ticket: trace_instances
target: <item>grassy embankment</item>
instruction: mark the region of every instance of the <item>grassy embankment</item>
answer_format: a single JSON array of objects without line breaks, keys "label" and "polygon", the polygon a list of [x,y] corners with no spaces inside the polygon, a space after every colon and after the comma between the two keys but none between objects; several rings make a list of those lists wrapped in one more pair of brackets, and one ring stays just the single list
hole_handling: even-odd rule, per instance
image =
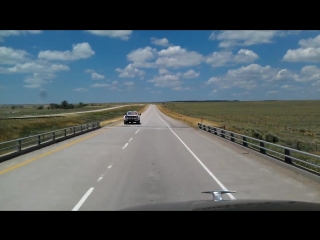
[{"label": "grassy embankment", "polygon": [[[136,106],[130,106],[106,111],[68,115],[63,117],[55,118],[36,119],[20,120],[0,120],[0,142],[2,142],[24,137],[30,136],[42,133],[60,129],[92,122],[96,121],[100,121],[102,126],[118,121],[123,118],[124,113],[130,110],[135,110],[140,112],[146,108],[146,105]],[[78,111],[82,111],[79,108]]]},{"label": "grassy embankment", "polygon": [[49,109],[45,107],[43,108],[45,109],[39,109],[37,108],[41,105],[26,105],[16,106],[15,109],[11,109],[10,106],[4,107],[0,107],[0,118],[14,117],[31,116],[43,115],[58,114],[66,113],[79,112],[83,112],[87,111],[96,110],[113,107],[115,107],[119,105],[127,105],[125,104],[100,104],[102,105],[92,106],[88,106],[79,108],[67,109]]},{"label": "grassy embankment", "polygon": [[[267,101],[263,102],[209,102],[171,103],[157,104],[159,110],[176,119],[181,120],[193,127],[197,128],[197,123],[202,121],[202,123],[217,127],[224,128],[227,130],[275,143],[284,146],[315,154],[320,155],[320,101]],[[276,151],[280,151],[280,149],[273,147],[268,148]],[[291,155],[305,158],[295,153]],[[317,161],[306,158],[312,162]],[[270,141],[270,139],[275,139],[275,141]]]}]

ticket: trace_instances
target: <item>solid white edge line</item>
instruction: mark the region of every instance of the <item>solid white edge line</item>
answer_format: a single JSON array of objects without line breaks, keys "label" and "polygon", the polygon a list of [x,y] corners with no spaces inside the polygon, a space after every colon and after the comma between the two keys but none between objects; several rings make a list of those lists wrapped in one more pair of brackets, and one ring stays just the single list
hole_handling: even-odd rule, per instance
[{"label": "solid white edge line", "polygon": [[89,189],[86,193],[80,200],[77,204],[72,210],[73,211],[78,211],[82,205],[94,189],[93,187]]},{"label": "solid white edge line", "polygon": [[128,144],[127,142],[122,149],[125,149]]},{"label": "solid white edge line", "polygon": [[[194,157],[200,164],[208,173],[218,184],[223,190],[228,190],[218,179],[201,161],[192,151],[180,138],[171,128],[160,115],[156,110],[160,118],[166,125],[171,131],[180,141]],[[227,193],[228,196],[233,200],[237,199],[230,193]]]}]

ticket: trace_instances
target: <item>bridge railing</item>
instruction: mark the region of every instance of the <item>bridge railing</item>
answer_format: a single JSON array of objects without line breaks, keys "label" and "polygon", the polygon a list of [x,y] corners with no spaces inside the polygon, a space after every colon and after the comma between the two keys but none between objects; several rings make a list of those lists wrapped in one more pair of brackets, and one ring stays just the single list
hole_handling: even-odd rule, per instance
[{"label": "bridge railing", "polygon": [[35,135],[4,142],[0,142],[0,162],[20,155],[52,144],[76,136],[80,135],[84,133],[92,131],[96,129],[100,128],[100,122],[92,122],[90,123],[84,124],[76,126],[69,127],[53,131],[43,133]]},{"label": "bridge railing", "polygon": [[243,146],[257,151],[263,154],[271,156],[283,161],[286,163],[304,168],[307,170],[310,170],[315,173],[320,173],[320,156],[306,152],[291,148],[283,146],[259,139],[252,137],[233,132],[220,128],[198,123],[198,128],[234,142],[239,144]]}]

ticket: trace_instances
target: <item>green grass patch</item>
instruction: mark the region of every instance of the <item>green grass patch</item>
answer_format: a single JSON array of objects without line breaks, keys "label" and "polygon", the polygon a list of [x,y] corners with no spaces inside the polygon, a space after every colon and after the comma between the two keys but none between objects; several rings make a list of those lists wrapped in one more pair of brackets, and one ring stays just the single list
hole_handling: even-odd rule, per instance
[{"label": "green grass patch", "polygon": [[[96,105],[83,107],[79,108],[69,109],[49,109],[47,108],[51,106],[49,105],[32,105],[16,106],[14,110],[13,108],[12,110],[10,106],[1,106],[0,109],[0,118],[14,117],[31,116],[43,115],[60,114],[65,113],[80,112],[84,112],[88,111],[101,109],[113,107],[120,105],[127,105],[125,104],[102,104],[100,105]],[[44,108],[42,109],[38,109],[39,106],[44,106]]]},{"label": "green grass patch", "polygon": [[37,119],[15,120],[0,120],[0,142],[3,142],[19,138],[26,137],[42,133],[56,130],[64,128],[83,124],[98,121],[102,121],[111,119],[119,117],[124,115],[127,111],[131,110],[140,111],[146,106],[142,105],[140,106],[130,106],[107,111],[88,113],[79,114],[71,115],[66,116],[57,118]]},{"label": "green grass patch", "polygon": [[[302,151],[320,155],[320,101],[316,100],[314,101],[273,101],[241,102],[184,102],[164,103],[160,106],[172,111],[187,116],[198,118],[200,123],[203,120],[205,120],[217,123],[214,126],[238,133],[245,135]],[[312,158],[311,162],[317,162],[318,160]],[[274,146],[269,149],[276,149]],[[305,158],[310,160],[310,157]]]}]

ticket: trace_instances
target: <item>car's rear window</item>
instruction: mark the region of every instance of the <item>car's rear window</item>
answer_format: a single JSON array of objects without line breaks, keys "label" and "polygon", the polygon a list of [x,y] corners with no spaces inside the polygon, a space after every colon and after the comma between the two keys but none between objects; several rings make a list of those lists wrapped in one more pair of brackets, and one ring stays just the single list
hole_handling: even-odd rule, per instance
[{"label": "car's rear window", "polygon": [[127,115],[137,115],[137,112],[133,112],[129,111],[128,113],[127,111]]}]

